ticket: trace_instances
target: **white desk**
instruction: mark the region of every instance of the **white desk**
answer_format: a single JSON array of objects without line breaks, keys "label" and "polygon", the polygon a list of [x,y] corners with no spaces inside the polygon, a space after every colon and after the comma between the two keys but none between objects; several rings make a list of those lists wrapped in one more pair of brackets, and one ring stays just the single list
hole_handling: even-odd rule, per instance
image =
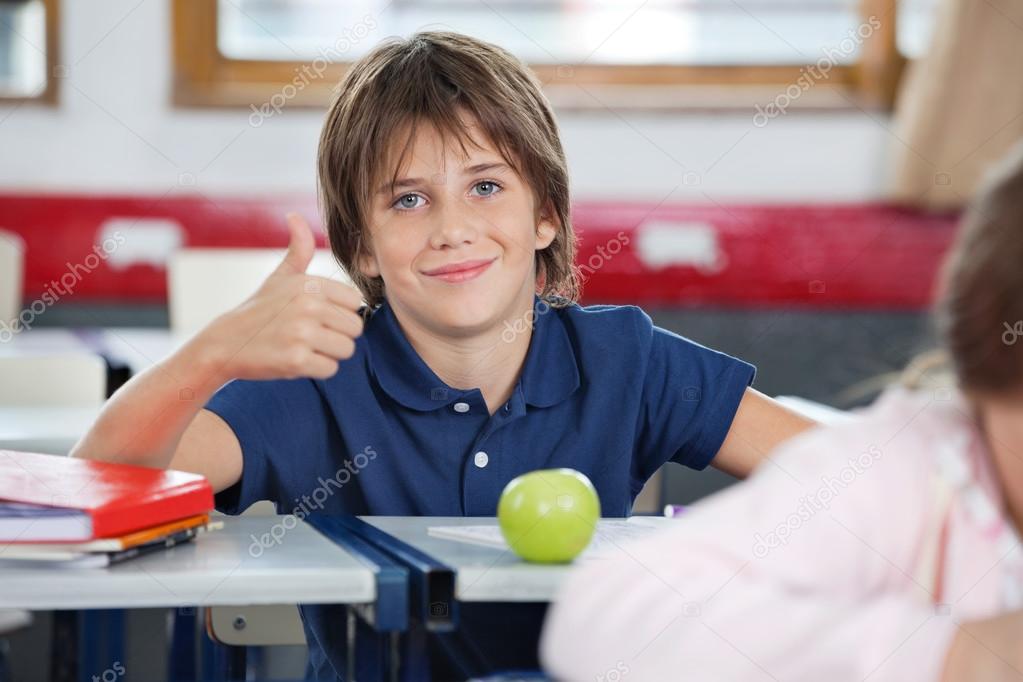
[{"label": "white desk", "polygon": [[100,346],[103,350],[101,354],[113,361],[123,363],[129,367],[133,375],[164,359],[183,344],[188,338],[172,335],[168,329],[146,328],[109,328],[95,331],[100,333]]},{"label": "white desk", "polygon": [[223,517],[225,528],[198,537],[193,542],[106,568],[11,569],[0,565],[0,607],[34,610],[67,609],[115,609],[157,607],[323,603],[344,604],[369,604],[376,600],[375,574],[355,557],[300,521],[284,533],[281,542],[250,553],[254,538],[267,532],[284,517]]},{"label": "white desk", "polygon": [[845,411],[820,403],[796,396],[779,396],[775,399],[783,405],[810,419],[826,425],[840,423],[850,420],[856,416],[852,413]]},{"label": "white desk", "polygon": [[91,426],[100,412],[100,406],[86,407],[12,407],[0,406],[0,449],[18,450],[61,455],[65,455]]},{"label": "white desk", "polygon": [[[105,357],[110,363],[127,366],[134,375],[164,358],[183,343],[184,339],[173,337],[167,329],[121,328],[94,328],[84,329],[42,328],[29,330],[18,334],[5,343],[0,343],[0,357],[13,357],[68,353],[91,353]],[[94,422],[99,412],[99,407],[38,406],[32,407],[0,406],[0,449],[26,450],[51,454],[66,454]]]},{"label": "white desk", "polygon": [[0,355],[13,356],[19,355],[82,352],[90,352],[103,356],[113,363],[127,365],[134,375],[163,359],[182,344],[186,339],[173,336],[168,329],[154,328],[40,328],[21,332],[5,343],[0,344]]},{"label": "white desk", "polygon": [[456,571],[455,596],[461,602],[547,602],[554,598],[561,583],[572,569],[572,564],[560,565],[529,564],[510,551],[428,536],[427,529],[431,526],[480,525],[497,523],[495,518],[468,517],[398,517],[366,516],[363,520],[427,554]]}]

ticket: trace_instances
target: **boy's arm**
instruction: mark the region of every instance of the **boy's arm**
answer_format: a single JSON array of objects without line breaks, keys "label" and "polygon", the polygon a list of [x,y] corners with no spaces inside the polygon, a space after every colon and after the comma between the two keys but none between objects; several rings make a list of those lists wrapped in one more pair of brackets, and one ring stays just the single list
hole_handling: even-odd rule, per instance
[{"label": "boy's arm", "polygon": [[205,351],[202,342],[197,339],[192,341],[168,359],[151,367],[128,382],[107,403],[96,422],[71,451],[72,456],[162,468],[173,468],[204,474],[217,492],[234,484],[241,477],[242,457],[239,441],[225,422],[202,407],[222,384],[216,364]]},{"label": "boy's arm", "polygon": [[248,301],[218,318],[173,355],[132,379],[109,400],[94,425],[72,450],[73,456],[162,468],[177,468],[206,475],[217,492],[237,483],[243,470],[240,442],[225,421],[202,407],[223,384],[233,379],[326,378],[336,373],[339,361],[354,354],[356,337],[361,334],[363,323],[357,312],[363,301],[358,291],[341,283],[304,274],[316,246],[310,228],[296,214],[289,217],[291,240],[286,258]]},{"label": "boy's arm", "polygon": [[751,388],[747,388],[737,410],[727,435],[712,463],[714,467],[740,478],[746,478],[779,444],[800,433],[817,425],[817,423],[782,405],[771,398]]}]

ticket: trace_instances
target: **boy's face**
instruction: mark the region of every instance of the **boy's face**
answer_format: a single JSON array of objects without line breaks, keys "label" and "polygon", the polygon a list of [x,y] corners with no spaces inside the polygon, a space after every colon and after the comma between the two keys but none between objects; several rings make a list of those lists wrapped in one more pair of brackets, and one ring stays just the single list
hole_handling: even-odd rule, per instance
[{"label": "boy's face", "polygon": [[465,156],[457,140],[449,139],[446,144],[435,128],[420,124],[392,193],[391,185],[375,188],[369,213],[369,254],[359,259],[360,270],[368,277],[382,276],[389,303],[399,314],[438,335],[466,337],[501,325],[504,320],[528,310],[535,290],[535,253],[551,244],[557,228],[553,220],[539,216],[530,186],[503,159],[469,113],[461,114],[476,145],[466,142]]}]

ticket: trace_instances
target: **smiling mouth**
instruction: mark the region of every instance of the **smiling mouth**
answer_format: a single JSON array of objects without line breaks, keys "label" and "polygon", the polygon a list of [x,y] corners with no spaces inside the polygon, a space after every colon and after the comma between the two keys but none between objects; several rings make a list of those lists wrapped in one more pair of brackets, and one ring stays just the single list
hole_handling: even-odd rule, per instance
[{"label": "smiling mouth", "polygon": [[472,260],[447,265],[427,271],[422,272],[427,276],[449,282],[461,282],[471,280],[484,273],[497,258],[492,259]]}]

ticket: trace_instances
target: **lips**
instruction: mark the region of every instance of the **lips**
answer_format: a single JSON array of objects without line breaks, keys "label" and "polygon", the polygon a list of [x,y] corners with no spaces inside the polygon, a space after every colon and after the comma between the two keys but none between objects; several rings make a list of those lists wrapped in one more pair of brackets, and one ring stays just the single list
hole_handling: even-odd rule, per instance
[{"label": "lips", "polygon": [[477,259],[462,261],[442,266],[429,270],[424,271],[424,274],[432,276],[457,272],[472,270],[491,263],[494,259]]},{"label": "lips", "polygon": [[478,259],[462,261],[455,263],[448,264],[428,270],[422,271],[425,275],[451,282],[463,281],[475,278],[487,270],[496,258],[490,259]]}]

